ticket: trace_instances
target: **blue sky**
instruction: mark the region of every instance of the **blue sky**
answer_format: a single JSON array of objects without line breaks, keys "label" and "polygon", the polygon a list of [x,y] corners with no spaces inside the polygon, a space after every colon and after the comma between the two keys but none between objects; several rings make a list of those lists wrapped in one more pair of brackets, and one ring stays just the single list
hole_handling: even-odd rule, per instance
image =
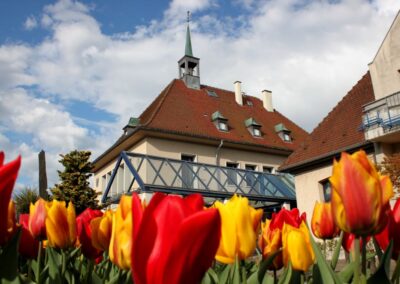
[{"label": "blue sky", "polygon": [[201,58],[201,83],[233,90],[233,81],[242,80],[244,90],[248,95],[259,96],[263,89],[272,89],[274,107],[310,132],[329,111],[356,83],[368,69],[368,64],[373,58],[400,6],[398,0],[345,0],[341,1],[273,0],[264,1],[252,0],[201,0],[141,1],[123,0],[75,1],[71,0],[49,1],[9,0],[0,2],[0,149],[6,152],[6,161],[22,155],[23,163],[17,187],[30,186],[37,187],[37,153],[43,148],[47,154],[49,184],[57,183],[58,155],[76,149],[89,149],[95,158],[111,145],[122,133],[122,128],[131,116],[138,116],[169,82],[177,76],[177,60],[183,55],[184,47],[186,11],[192,11],[192,43],[195,56]]}]

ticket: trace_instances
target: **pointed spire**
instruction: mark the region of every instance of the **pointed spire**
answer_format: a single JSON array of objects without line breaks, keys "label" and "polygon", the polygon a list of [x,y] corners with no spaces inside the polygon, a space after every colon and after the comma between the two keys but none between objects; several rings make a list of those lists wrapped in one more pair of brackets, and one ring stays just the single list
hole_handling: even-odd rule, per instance
[{"label": "pointed spire", "polygon": [[189,25],[190,19],[190,11],[188,11],[187,14],[187,28],[186,37],[185,52],[185,56],[191,56],[193,57],[192,45],[191,42],[190,29]]}]

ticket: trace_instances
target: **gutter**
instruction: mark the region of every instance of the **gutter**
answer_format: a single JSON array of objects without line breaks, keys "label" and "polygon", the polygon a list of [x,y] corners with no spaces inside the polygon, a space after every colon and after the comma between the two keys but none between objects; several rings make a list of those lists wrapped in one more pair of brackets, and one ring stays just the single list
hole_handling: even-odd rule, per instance
[{"label": "gutter", "polygon": [[216,150],[216,165],[219,166],[220,166],[220,151],[223,145],[224,141],[225,140],[221,139],[220,143]]}]

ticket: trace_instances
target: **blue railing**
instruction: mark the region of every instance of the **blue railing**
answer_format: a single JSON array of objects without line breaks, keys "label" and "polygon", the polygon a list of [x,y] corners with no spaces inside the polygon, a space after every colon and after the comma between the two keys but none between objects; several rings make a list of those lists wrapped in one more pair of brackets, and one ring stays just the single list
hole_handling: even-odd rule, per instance
[{"label": "blue railing", "polygon": [[248,197],[251,201],[266,202],[270,205],[288,202],[295,205],[295,194],[293,177],[287,174],[273,174],[211,165],[133,153],[127,152],[121,152],[113,171],[109,179],[102,198],[103,203],[109,202],[116,203],[122,194],[129,194],[133,191],[142,192],[163,192],[184,195],[192,193],[200,193],[205,197],[211,199],[221,199],[228,198],[234,194]]}]

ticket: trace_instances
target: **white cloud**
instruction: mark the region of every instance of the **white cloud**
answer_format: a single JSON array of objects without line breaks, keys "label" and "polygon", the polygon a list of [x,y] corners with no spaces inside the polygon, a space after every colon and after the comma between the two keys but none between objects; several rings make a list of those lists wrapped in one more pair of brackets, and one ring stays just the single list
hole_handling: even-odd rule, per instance
[{"label": "white cloud", "polygon": [[24,24],[24,28],[27,30],[31,30],[37,27],[38,25],[38,23],[35,17],[31,15],[32,16],[29,16],[26,20]]},{"label": "white cloud", "polygon": [[[7,126],[32,136],[31,143],[17,143],[12,148],[27,155],[27,162],[32,169],[32,180],[36,174],[35,164],[37,152],[43,148],[49,152],[49,167],[57,167],[58,154],[77,148],[86,148],[95,151],[95,156],[112,144],[121,132],[121,128],[131,116],[138,116],[144,109],[177,74],[177,61],[184,53],[185,28],[185,11],[203,12],[218,5],[217,1],[210,0],[172,1],[160,21],[153,20],[148,26],[132,27],[133,32],[109,35],[103,33],[98,22],[90,15],[91,9],[76,1],[63,0],[46,7],[40,17],[42,26],[50,30],[51,34],[42,42],[34,46],[18,44],[0,46],[0,130],[0,145],[9,145],[1,141],[1,127]],[[251,15],[234,17],[218,18],[213,14],[204,14],[199,18],[194,17],[191,24],[194,55],[201,58],[201,83],[232,90],[234,80],[241,80],[247,94],[258,96],[262,89],[272,89],[275,108],[308,130],[312,129],[364,74],[400,6],[396,1],[377,0],[373,2],[358,0],[328,1],[272,0],[268,1],[241,1],[243,5],[252,5]],[[115,124],[99,125],[99,134],[92,133],[88,128],[77,124],[77,120],[59,104],[72,99],[85,101],[102,110],[117,115]],[[40,99],[18,87],[22,85],[35,87],[46,99]],[[60,103],[51,103],[55,97]]]}]

